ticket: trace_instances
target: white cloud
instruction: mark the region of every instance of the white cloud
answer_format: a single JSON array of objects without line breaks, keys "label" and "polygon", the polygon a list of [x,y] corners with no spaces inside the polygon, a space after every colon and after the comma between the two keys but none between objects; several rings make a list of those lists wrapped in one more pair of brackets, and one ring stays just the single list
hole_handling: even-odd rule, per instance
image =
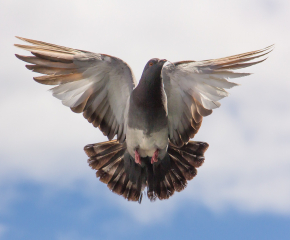
[{"label": "white cloud", "polygon": [[[236,81],[243,86],[230,90],[232,96],[222,101],[221,109],[215,110],[212,116],[206,118],[196,140],[207,141],[210,145],[204,166],[199,169],[199,173],[184,192],[176,194],[171,200],[152,204],[145,200],[141,206],[125,202],[116,197],[112,197],[112,201],[117,201],[120,207],[130,211],[135,218],[142,222],[149,222],[153,219],[163,219],[176,210],[181,201],[195,200],[215,211],[226,210],[231,207],[248,212],[264,211],[282,214],[290,214],[290,191],[289,187],[290,153],[288,149],[290,140],[289,113],[289,82],[288,71],[290,50],[288,46],[290,35],[288,29],[290,18],[288,13],[290,5],[289,1],[180,1],[173,3],[166,1],[83,1],[71,1],[69,5],[64,1],[46,1],[45,11],[40,2],[32,0],[24,2],[6,0],[1,10],[1,63],[0,128],[0,155],[1,159],[0,180],[12,184],[22,181],[35,181],[40,183],[57,185],[61,188],[70,187],[78,180],[86,181],[89,186],[91,181],[97,181],[92,170],[87,166],[86,157],[82,149],[84,145],[105,140],[101,133],[85,121],[81,115],[74,114],[57,100],[52,98],[46,87],[39,85],[32,81],[32,74],[24,68],[24,64],[13,56],[15,52],[23,54],[21,50],[15,49],[12,44],[19,41],[12,37],[18,35],[92,51],[106,53],[122,58],[131,65],[138,79],[147,60],[152,57],[166,58],[172,61],[192,59],[197,60],[220,57],[257,49],[276,43],[276,48],[270,55],[268,60],[259,65],[245,70],[256,74]],[[108,192],[108,199],[112,194]]]}]

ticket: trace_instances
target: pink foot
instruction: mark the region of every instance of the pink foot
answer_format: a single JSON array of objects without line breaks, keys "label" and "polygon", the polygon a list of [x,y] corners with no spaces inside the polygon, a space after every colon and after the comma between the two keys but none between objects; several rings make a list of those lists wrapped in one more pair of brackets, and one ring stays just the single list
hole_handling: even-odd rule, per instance
[{"label": "pink foot", "polygon": [[158,148],[154,153],[151,159],[151,164],[153,164],[153,163],[158,161],[158,157],[159,151]]},{"label": "pink foot", "polygon": [[141,164],[141,159],[139,153],[138,154],[137,150],[135,150],[135,163],[142,165]]}]

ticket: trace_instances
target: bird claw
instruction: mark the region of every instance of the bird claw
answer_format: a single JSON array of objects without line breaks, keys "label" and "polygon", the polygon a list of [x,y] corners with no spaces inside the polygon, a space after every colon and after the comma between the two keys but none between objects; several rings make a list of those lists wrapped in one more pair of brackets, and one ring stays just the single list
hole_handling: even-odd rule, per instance
[{"label": "bird claw", "polygon": [[141,166],[141,158],[137,150],[135,150],[135,162],[136,164],[140,164]]}]

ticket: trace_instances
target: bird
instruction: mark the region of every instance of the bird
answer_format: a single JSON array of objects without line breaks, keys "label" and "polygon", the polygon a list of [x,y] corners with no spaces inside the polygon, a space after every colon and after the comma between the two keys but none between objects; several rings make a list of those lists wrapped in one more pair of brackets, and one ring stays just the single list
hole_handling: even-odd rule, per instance
[{"label": "bird", "polygon": [[273,45],[257,50],[222,58],[197,61],[190,60],[175,62],[171,62],[165,59],[153,58],[149,60],[145,66],[138,84],[132,70],[126,62],[114,56],[75,49],[21,37],[16,37],[30,45],[13,44],[17,47],[31,52],[32,56],[26,56],[15,54],[17,58],[28,63],[25,68],[44,75],[33,78],[36,82],[47,85],[55,85],[52,89],[52,95],[60,100],[75,113],[83,113],[84,118],[106,136],[109,141],[85,145],[84,150],[88,157],[88,165],[96,171],[96,175],[101,182],[105,183],[112,192],[122,196],[127,200],[141,203],[143,195],[147,193],[149,201],[168,199],[176,192],[184,190],[188,182],[196,176],[198,167],[203,164],[205,159],[204,154],[209,147],[209,143],[191,140],[200,129],[203,118],[211,114],[214,109],[220,107],[219,100],[229,95],[226,90],[238,85],[228,79],[247,76],[251,73],[240,73],[233,70],[249,67],[262,62],[268,58],[264,57],[273,50]]}]

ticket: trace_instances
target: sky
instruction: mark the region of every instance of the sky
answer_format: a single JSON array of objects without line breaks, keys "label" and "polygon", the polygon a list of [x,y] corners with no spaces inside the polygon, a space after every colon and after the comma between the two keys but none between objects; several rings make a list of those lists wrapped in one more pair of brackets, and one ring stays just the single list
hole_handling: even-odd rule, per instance
[{"label": "sky", "polygon": [[[38,0],[8,1],[0,0],[0,67],[0,240],[33,240],[40,239],[44,240],[139,239],[270,239],[285,240],[290,238],[290,103],[289,98],[290,82],[288,70],[290,62],[290,14],[290,2],[286,0],[242,0],[230,1],[222,0],[184,1],[141,1],[125,0],[121,1],[59,0],[42,1]],[[89,168],[83,148],[87,144],[105,141],[105,137],[79,114],[74,113],[52,97],[48,86],[37,84],[31,77],[38,75],[27,70],[24,63],[15,58],[14,53],[25,55],[25,51],[13,47],[13,43],[22,43],[14,36],[20,36],[84,50],[112,55],[121,58],[130,65],[138,80],[146,63],[152,57],[165,58],[171,61],[212,59],[259,49],[275,43],[275,48],[266,61],[244,70],[255,74],[234,80],[241,86],[230,89],[230,96],[220,101],[222,106],[204,119],[202,126],[194,140],[208,142],[210,146],[205,155],[206,159],[197,176],[190,182],[185,190],[164,201],[151,202],[145,198],[141,204],[130,202],[110,192],[105,185],[96,179],[94,171]]]}]

